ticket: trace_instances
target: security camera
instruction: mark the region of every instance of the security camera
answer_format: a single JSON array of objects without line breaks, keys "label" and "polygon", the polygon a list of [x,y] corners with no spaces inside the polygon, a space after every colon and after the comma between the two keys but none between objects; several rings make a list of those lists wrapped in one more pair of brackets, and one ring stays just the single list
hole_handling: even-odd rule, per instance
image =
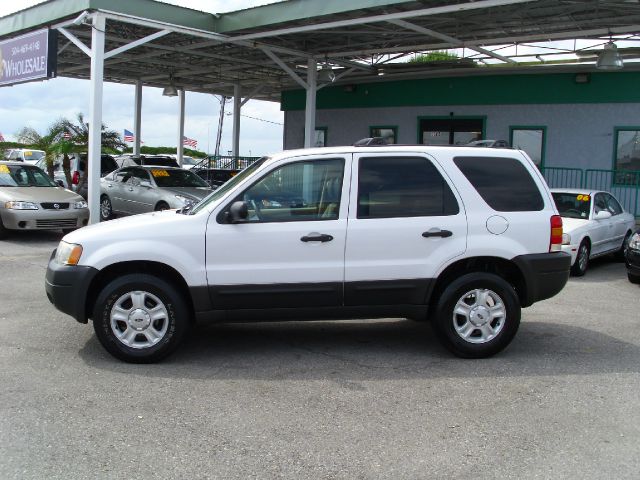
[{"label": "security camera", "polygon": [[83,11],[72,23],[75,25],[79,26],[83,24],[88,23],[87,21],[89,16],[90,15],[88,11]]}]

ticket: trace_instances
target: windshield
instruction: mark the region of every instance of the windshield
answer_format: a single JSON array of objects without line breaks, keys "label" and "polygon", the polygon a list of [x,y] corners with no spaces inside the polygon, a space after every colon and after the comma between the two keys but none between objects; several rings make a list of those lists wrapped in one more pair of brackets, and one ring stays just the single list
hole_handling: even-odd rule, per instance
[{"label": "windshield", "polygon": [[146,157],[142,159],[138,159],[135,161],[140,163],[137,163],[143,165],[162,166],[179,167],[176,161],[170,158],[164,157]]},{"label": "windshield", "polygon": [[31,165],[8,165],[2,164],[0,167],[0,186],[7,187],[56,187],[57,185],[38,167]]},{"label": "windshield", "polygon": [[210,188],[208,184],[205,181],[195,174],[189,171],[180,169],[151,169],[149,170],[155,181],[158,187],[162,188],[169,187],[201,187]]},{"label": "windshield", "polygon": [[39,160],[45,156],[45,152],[44,151],[36,150],[26,150],[28,151],[24,151],[24,156],[25,160],[34,162],[38,160]]},{"label": "windshield", "polygon": [[559,212],[560,216],[568,218],[584,219],[588,219],[591,206],[591,198],[589,194],[572,193],[564,192],[552,192],[553,199]]},{"label": "windshield", "polygon": [[241,171],[217,189],[204,199],[189,212],[190,214],[194,214],[206,208],[210,204],[217,201],[238,184],[260,167],[269,157],[263,157],[255,162],[245,169]]}]

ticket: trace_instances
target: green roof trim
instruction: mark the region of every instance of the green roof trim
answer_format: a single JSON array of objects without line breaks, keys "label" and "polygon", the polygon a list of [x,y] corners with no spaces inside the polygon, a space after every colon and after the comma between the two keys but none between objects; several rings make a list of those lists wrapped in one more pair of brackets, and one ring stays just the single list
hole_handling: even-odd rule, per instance
[{"label": "green roof trim", "polygon": [[361,9],[377,8],[387,6],[404,3],[415,3],[410,0],[352,0],[348,1],[340,0],[286,0],[277,3],[255,7],[239,11],[222,14],[217,23],[218,33],[229,33],[240,30],[267,26],[281,23],[344,13]]},{"label": "green roof trim", "polygon": [[45,2],[15,13],[0,18],[0,38],[4,36],[17,36],[19,32],[57,23],[65,19],[73,17],[86,10],[103,10],[127,15],[131,15],[172,24],[214,32],[217,20],[212,14],[151,0],[50,0]]},{"label": "green roof trim", "polygon": [[[358,84],[353,91],[346,91],[343,86],[327,87],[317,92],[317,109],[330,109],[443,105],[482,105],[527,104],[600,103],[617,103],[640,102],[640,72],[621,72],[603,73],[590,73],[591,82],[579,84],[575,82],[575,73],[512,75],[489,75],[466,77],[455,77],[392,81],[363,84]],[[281,107],[282,111],[305,110],[305,90],[282,91]]]},{"label": "green roof trim", "polygon": [[17,35],[21,32],[60,22],[65,19],[72,18],[85,10],[102,10],[164,22],[184,27],[193,28],[216,33],[231,33],[238,30],[268,26],[285,22],[345,13],[359,10],[411,2],[407,0],[352,0],[348,2],[341,0],[290,0],[218,15],[150,0],[50,0],[0,18],[0,37]]}]

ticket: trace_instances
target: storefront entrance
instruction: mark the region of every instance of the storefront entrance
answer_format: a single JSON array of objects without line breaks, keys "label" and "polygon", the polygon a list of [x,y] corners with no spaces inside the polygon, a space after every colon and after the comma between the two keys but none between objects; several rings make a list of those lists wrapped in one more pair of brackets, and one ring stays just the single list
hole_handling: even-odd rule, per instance
[{"label": "storefront entrance", "polygon": [[434,145],[463,145],[475,140],[483,139],[485,118],[481,117],[469,118],[441,117],[419,118],[419,142],[423,144]]}]

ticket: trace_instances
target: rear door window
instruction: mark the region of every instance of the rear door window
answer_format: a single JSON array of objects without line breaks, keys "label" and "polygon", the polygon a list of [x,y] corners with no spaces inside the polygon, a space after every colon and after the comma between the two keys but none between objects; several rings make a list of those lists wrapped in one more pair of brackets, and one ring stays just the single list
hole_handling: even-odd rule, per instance
[{"label": "rear door window", "polygon": [[455,157],[453,161],[484,200],[493,210],[505,212],[532,211],[541,211],[544,207],[544,202],[537,185],[524,165],[518,159],[502,157],[466,157]]},{"label": "rear door window", "polygon": [[376,218],[411,217],[456,215],[459,211],[459,206],[448,184],[430,160],[423,157],[366,157],[359,160],[357,219]]}]

